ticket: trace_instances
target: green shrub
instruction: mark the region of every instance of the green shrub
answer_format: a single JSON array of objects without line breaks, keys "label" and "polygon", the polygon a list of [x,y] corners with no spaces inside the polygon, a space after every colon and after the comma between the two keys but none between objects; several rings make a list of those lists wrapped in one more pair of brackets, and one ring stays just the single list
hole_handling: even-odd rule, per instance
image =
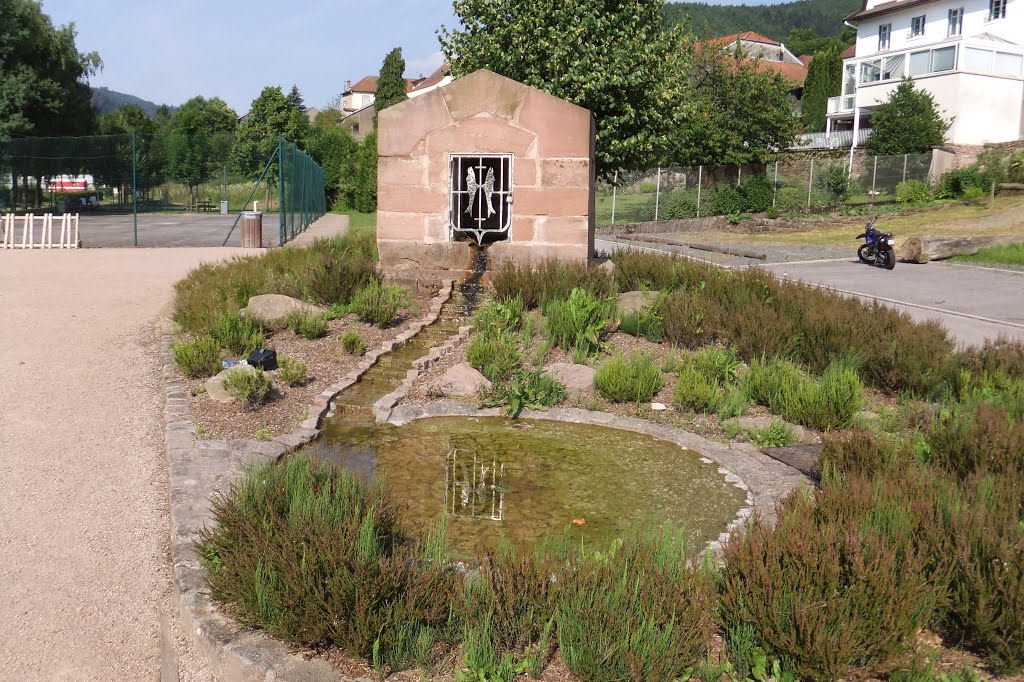
[{"label": "green shrub", "polygon": [[687,566],[684,536],[667,530],[662,536],[628,540],[620,546],[614,544],[608,556],[587,561],[561,576],[557,623],[558,641],[562,658],[570,671],[584,680],[641,680],[653,682],[672,682],[686,676],[694,664],[706,656],[715,627],[712,615],[714,608],[714,582],[706,572]]},{"label": "green shrub", "polygon": [[366,353],[367,348],[366,344],[357,331],[349,330],[343,334],[339,341],[343,352],[352,355],[360,356]]},{"label": "green shrub", "polygon": [[651,355],[640,352],[635,352],[627,357],[617,354],[598,367],[595,376],[595,387],[600,394],[611,402],[649,402],[658,391],[663,387],[665,382]]},{"label": "green shrub", "polygon": [[984,190],[978,187],[971,186],[966,188],[961,196],[961,198],[965,204],[973,204],[977,203],[987,195]]},{"label": "green shrub", "polygon": [[[186,332],[205,333],[220,316],[246,306],[250,297],[261,294],[277,293],[323,305],[349,301],[354,292],[370,279],[374,272],[375,264],[354,242],[365,238],[361,236],[334,240],[319,240],[309,247],[270,250],[265,255],[241,257],[222,263],[200,265],[175,285],[173,320]],[[370,231],[369,242],[374,239]]]},{"label": "green shrub", "polygon": [[826,166],[823,171],[820,179],[820,183],[829,196],[832,204],[836,205],[844,203],[850,192],[849,175],[845,162],[833,162]]},{"label": "green shrub", "polygon": [[696,363],[684,361],[678,372],[678,379],[672,400],[679,410],[701,413],[715,413],[723,406],[724,393],[720,384],[714,375],[701,368]]},{"label": "green shrub", "polygon": [[779,420],[773,420],[769,426],[757,429],[752,429],[749,433],[750,438],[758,447],[767,448],[772,448],[785,447],[791,445],[794,441],[794,435],[792,429],[785,423]]},{"label": "green shrub", "polygon": [[663,194],[659,217],[667,219],[685,219],[698,216],[697,195],[695,190],[689,190],[682,188]]},{"label": "green shrub", "polygon": [[526,371],[517,367],[501,380],[495,381],[489,395],[485,396],[484,404],[488,406],[504,406],[508,415],[513,418],[517,418],[523,409],[539,410],[558,403],[565,399],[566,393],[564,386],[541,369],[530,371]]},{"label": "green shrub", "polygon": [[928,560],[916,539],[916,525],[906,505],[907,491],[900,480],[873,482],[850,475],[842,484],[825,480],[819,492],[795,491],[781,504],[775,529],[758,517],[745,531],[734,534],[726,545],[720,587],[720,612],[728,634],[751,625],[760,646],[771,656],[786,662],[803,680],[832,680],[846,678],[853,668],[880,663],[910,650],[915,636],[928,621],[941,597],[941,576],[929,568]]},{"label": "green shrub", "polygon": [[744,212],[760,213],[769,209],[772,205],[775,190],[772,182],[763,174],[750,176],[741,183],[740,192],[744,200]]},{"label": "green shrub", "polygon": [[668,296],[663,307],[663,324],[666,337],[673,343],[682,347],[692,349],[702,347],[717,336],[719,324],[719,310],[707,297],[681,292],[676,292]]},{"label": "green shrub", "polygon": [[278,375],[287,386],[295,386],[305,382],[308,378],[308,368],[306,363],[300,359],[290,356],[282,354],[278,359],[279,367]]},{"label": "green shrub", "polygon": [[262,369],[255,368],[250,371],[241,369],[229,372],[223,379],[223,387],[232,397],[240,401],[247,409],[253,409],[263,404],[269,395],[272,388],[272,382]]},{"label": "green shrub", "polygon": [[774,360],[770,362],[754,361],[744,376],[745,389],[751,399],[767,407],[773,412],[788,420],[814,429],[825,430],[849,426],[853,416],[862,406],[863,387],[857,374],[847,363],[837,362],[830,365],[817,383],[792,363],[782,360]]},{"label": "green shrub", "polygon": [[513,332],[519,330],[523,325],[525,308],[522,299],[517,296],[506,300],[490,300],[480,307],[474,316],[473,321],[474,330],[479,334],[487,335],[493,333]]},{"label": "green shrub", "polygon": [[723,215],[743,213],[746,209],[746,199],[734,183],[726,181],[717,183],[702,196],[702,204],[708,207],[706,215]]},{"label": "green shrub", "polygon": [[737,356],[736,350],[731,347],[716,346],[701,350],[694,356],[693,361],[697,368],[713,377],[723,385],[733,384],[738,378],[738,371],[743,362]]},{"label": "green shrub", "polygon": [[443,554],[443,538],[426,545],[404,540],[395,508],[381,485],[369,485],[352,473],[299,456],[255,467],[225,495],[214,500],[213,513],[216,525],[201,532],[197,553],[203,559],[210,596],[244,626],[257,627],[273,637],[313,649],[338,645],[353,654],[395,668],[408,666],[428,630],[444,638],[452,613],[450,605],[459,601],[461,578]]},{"label": "green shrub", "polygon": [[808,196],[806,185],[802,188],[794,187],[782,187],[778,189],[776,196],[776,206],[779,211],[785,213],[806,211]]},{"label": "green shrub", "polygon": [[503,262],[490,277],[495,290],[495,298],[501,302],[519,298],[526,309],[535,309],[550,300],[562,300],[567,299],[574,288],[582,288],[598,299],[606,299],[615,293],[614,282],[606,272],[597,268],[590,268],[583,264],[571,263],[556,259],[545,259],[535,266],[518,264],[510,260]]},{"label": "green shrub", "polygon": [[201,335],[190,341],[173,343],[172,346],[175,362],[182,374],[189,378],[200,378],[212,376],[221,371],[220,345],[214,338],[208,335]]},{"label": "green shrub", "polygon": [[325,316],[312,312],[299,309],[295,309],[288,314],[286,321],[289,328],[296,334],[310,340],[321,338],[327,334],[327,320]]},{"label": "green shrub", "polygon": [[993,180],[998,178],[998,174],[988,173],[978,163],[969,167],[953,169],[943,174],[935,191],[936,198],[945,199],[962,199],[969,193],[978,198],[987,195],[991,190]]},{"label": "green shrub", "polygon": [[253,351],[264,346],[266,339],[264,328],[260,322],[252,318],[244,317],[236,310],[223,315],[215,321],[210,331],[210,335],[224,348],[237,355],[247,355]]},{"label": "green shrub", "polygon": [[353,296],[350,309],[363,320],[374,324],[380,327],[385,327],[393,323],[397,318],[399,311],[410,304],[411,300],[409,293],[406,289],[396,285],[385,285],[377,279],[372,279]]},{"label": "green shrub", "polygon": [[554,344],[572,354],[574,362],[582,362],[588,357],[597,353],[600,347],[601,336],[611,321],[614,308],[614,298],[599,299],[585,289],[577,287],[573,289],[566,300],[549,300],[541,308],[548,325],[549,336]]},{"label": "green shrub", "polygon": [[1024,470],[1024,421],[1011,421],[1003,408],[981,403],[972,408],[956,407],[948,414],[935,421],[925,436],[935,462],[945,470],[964,478],[979,471],[1001,473],[1012,470]]},{"label": "green shrub", "polygon": [[775,206],[769,206],[765,212],[766,218],[773,220],[778,219],[781,214],[779,209]]},{"label": "green shrub", "polygon": [[660,342],[664,336],[664,329],[661,310],[666,298],[663,294],[651,300],[646,301],[644,306],[635,312],[621,315],[619,322],[619,330],[635,337],[644,337],[655,343]]},{"label": "green shrub", "polygon": [[476,333],[466,349],[467,362],[479,371],[492,382],[500,382],[508,378],[520,367],[521,355],[515,336],[508,333],[495,333],[488,334]]},{"label": "green shrub", "polygon": [[902,204],[922,202],[931,199],[931,192],[927,183],[920,180],[911,179],[898,183],[896,187],[895,196],[897,202]]}]

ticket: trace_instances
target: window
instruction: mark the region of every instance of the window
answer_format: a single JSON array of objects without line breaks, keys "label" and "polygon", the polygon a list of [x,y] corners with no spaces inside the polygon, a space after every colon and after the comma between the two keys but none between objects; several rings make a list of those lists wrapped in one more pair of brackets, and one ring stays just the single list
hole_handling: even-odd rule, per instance
[{"label": "window", "polygon": [[924,36],[925,30],[926,14],[911,18],[911,24],[910,37]]},{"label": "window", "polygon": [[1020,76],[1022,64],[1024,62],[1024,55],[1000,52],[973,47],[969,47],[964,50],[962,61],[962,68],[966,70],[1003,75]]},{"label": "window", "polygon": [[889,49],[890,45],[891,28],[891,24],[879,25],[878,38],[878,50],[880,51]]},{"label": "window", "polygon": [[948,25],[947,36],[954,36],[962,34],[963,8],[959,8],[949,10],[948,17]]},{"label": "window", "polygon": [[860,81],[862,84],[876,82],[881,80],[881,59],[876,59],[874,60],[866,61],[861,64],[861,77]]},{"label": "window", "polygon": [[993,71],[998,74],[1012,75],[1016,76],[1020,75],[1023,59],[1021,55],[1008,53],[996,52]]},{"label": "window", "polygon": [[847,64],[845,67],[845,76],[843,84],[843,89],[842,91],[844,95],[849,95],[855,93],[856,89],[856,66],[853,64]]},{"label": "window", "polygon": [[935,72],[949,71],[955,69],[956,51],[955,45],[947,47],[936,49],[932,51],[930,71]]},{"label": "window", "polygon": [[992,21],[1005,18],[1006,14],[1006,8],[1007,0],[990,0],[989,4],[990,6],[988,20]]},{"label": "window", "polygon": [[898,54],[883,58],[882,80],[901,79],[904,73],[905,54]]},{"label": "window", "polygon": [[914,52],[910,54],[909,63],[909,76],[923,75],[929,73],[930,63],[930,51],[926,50],[924,51]]}]

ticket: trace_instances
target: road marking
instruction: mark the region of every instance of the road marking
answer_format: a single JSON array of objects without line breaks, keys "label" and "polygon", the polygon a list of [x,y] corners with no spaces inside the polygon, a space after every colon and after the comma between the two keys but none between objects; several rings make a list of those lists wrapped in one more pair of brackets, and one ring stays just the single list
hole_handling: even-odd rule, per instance
[{"label": "road marking", "polygon": [[985,271],[995,271],[1003,273],[1008,273],[1016,275],[1024,276],[1024,271],[1005,268],[997,266],[981,266],[964,263],[958,263],[941,261],[942,265],[947,265],[955,267],[959,267],[975,269]]}]

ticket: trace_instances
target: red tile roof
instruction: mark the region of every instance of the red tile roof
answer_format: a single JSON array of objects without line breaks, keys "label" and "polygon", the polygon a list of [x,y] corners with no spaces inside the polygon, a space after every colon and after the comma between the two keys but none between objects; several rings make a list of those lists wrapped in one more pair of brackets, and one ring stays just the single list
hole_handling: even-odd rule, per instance
[{"label": "red tile roof", "polygon": [[856,45],[854,44],[849,47],[841,53],[841,57],[844,59],[854,58],[856,54]]},{"label": "red tile roof", "polygon": [[706,42],[710,44],[716,44],[727,45],[732,44],[740,40],[755,42],[778,46],[781,43],[754,32],[748,31],[727,36],[709,39]]},{"label": "red tile roof", "polygon": [[450,67],[448,63],[444,63],[430,75],[424,78],[415,80],[411,90],[417,90],[433,86],[435,85],[445,78],[450,72]]},{"label": "red tile roof", "polygon": [[806,78],[808,69],[807,65],[801,64],[775,62],[764,60],[753,60],[744,58],[742,63],[752,66],[757,70],[763,72],[771,71],[777,73],[786,79],[798,85],[802,86]]},{"label": "red tile roof", "polygon": [[[366,93],[375,94],[377,89],[377,85],[379,78],[378,76],[366,76],[350,86],[343,94],[352,93]],[[413,89],[414,79],[405,79],[407,92]]]}]

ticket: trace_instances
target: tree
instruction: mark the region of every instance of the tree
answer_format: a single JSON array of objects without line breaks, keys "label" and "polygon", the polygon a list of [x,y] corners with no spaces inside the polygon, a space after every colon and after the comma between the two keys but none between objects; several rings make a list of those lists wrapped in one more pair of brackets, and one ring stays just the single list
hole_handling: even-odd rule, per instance
[{"label": "tree", "polygon": [[802,116],[805,129],[811,132],[824,131],[826,126],[827,104],[829,98],[841,94],[843,66],[840,54],[836,49],[828,49],[822,52],[816,52],[810,64],[804,86],[802,98]]},{"label": "tree", "polygon": [[303,98],[299,89],[298,86],[293,84],[288,96],[288,98],[292,107],[300,112],[305,113],[306,109]]},{"label": "tree", "polygon": [[840,53],[853,44],[856,37],[856,31],[851,35],[845,31],[839,36],[822,36],[812,28],[794,28],[786,38],[784,44],[792,52],[797,55],[812,55],[829,50],[833,50]]},{"label": "tree", "polygon": [[88,134],[95,130],[95,115],[91,107],[91,92],[86,80],[103,66],[97,53],[82,54],[77,49],[74,23],[57,28],[41,8],[40,3],[29,0],[0,0],[0,126],[0,140],[15,135],[51,136]]},{"label": "tree", "polygon": [[227,161],[237,123],[237,114],[222,100],[216,97],[208,100],[201,97],[195,97],[186,102],[174,115],[171,122],[168,169],[174,179],[186,185],[194,202],[198,185],[208,181]]},{"label": "tree", "polygon": [[450,30],[442,26],[438,36],[455,78],[485,68],[591,110],[595,118],[597,131],[596,156],[598,172],[606,176],[619,169],[651,167],[668,152],[672,113],[678,103],[679,60],[682,29],[665,27],[662,15],[663,0],[544,0],[454,0],[454,10],[462,27]]},{"label": "tree", "polygon": [[386,57],[380,70],[374,104],[375,112],[379,112],[397,103],[407,99],[406,82],[404,77],[405,63],[400,48],[394,48]]},{"label": "tree", "polygon": [[[142,108],[136,105],[126,105],[100,118],[100,132],[104,135],[121,135],[126,136],[135,133],[135,175],[137,189],[146,191],[164,182],[167,162],[167,137],[161,134],[157,121],[149,117]],[[111,173],[109,184],[130,185],[132,177],[130,141],[119,144],[125,148],[118,156],[124,162],[119,162],[119,167],[110,169]]]},{"label": "tree", "polygon": [[332,205],[340,198],[341,207],[351,207],[352,197],[340,197],[341,182],[343,170],[348,170],[346,165],[350,159],[358,153],[360,145],[345,128],[338,125],[334,117],[323,111],[318,114],[307,136],[306,148],[309,153],[324,169],[325,185],[328,202]]},{"label": "tree", "polygon": [[257,178],[262,172],[277,146],[279,136],[283,136],[287,139],[300,145],[304,143],[308,121],[305,114],[294,108],[293,103],[282,91],[280,87],[268,87],[264,88],[259,96],[254,100],[245,121],[239,128],[231,155],[234,163],[240,172],[253,179]]},{"label": "tree", "polygon": [[933,96],[926,91],[915,87],[912,80],[907,77],[890,95],[888,99],[877,107],[871,116],[873,132],[866,145],[867,151],[873,155],[896,155],[925,153],[943,144],[949,124],[939,113]]},{"label": "tree", "polygon": [[670,163],[686,165],[711,164],[738,164],[764,161],[776,151],[791,146],[798,129],[789,94],[792,85],[777,73],[759,70],[747,62],[738,51],[722,51],[704,46],[691,46],[688,50],[682,79],[684,94],[675,114]]}]

